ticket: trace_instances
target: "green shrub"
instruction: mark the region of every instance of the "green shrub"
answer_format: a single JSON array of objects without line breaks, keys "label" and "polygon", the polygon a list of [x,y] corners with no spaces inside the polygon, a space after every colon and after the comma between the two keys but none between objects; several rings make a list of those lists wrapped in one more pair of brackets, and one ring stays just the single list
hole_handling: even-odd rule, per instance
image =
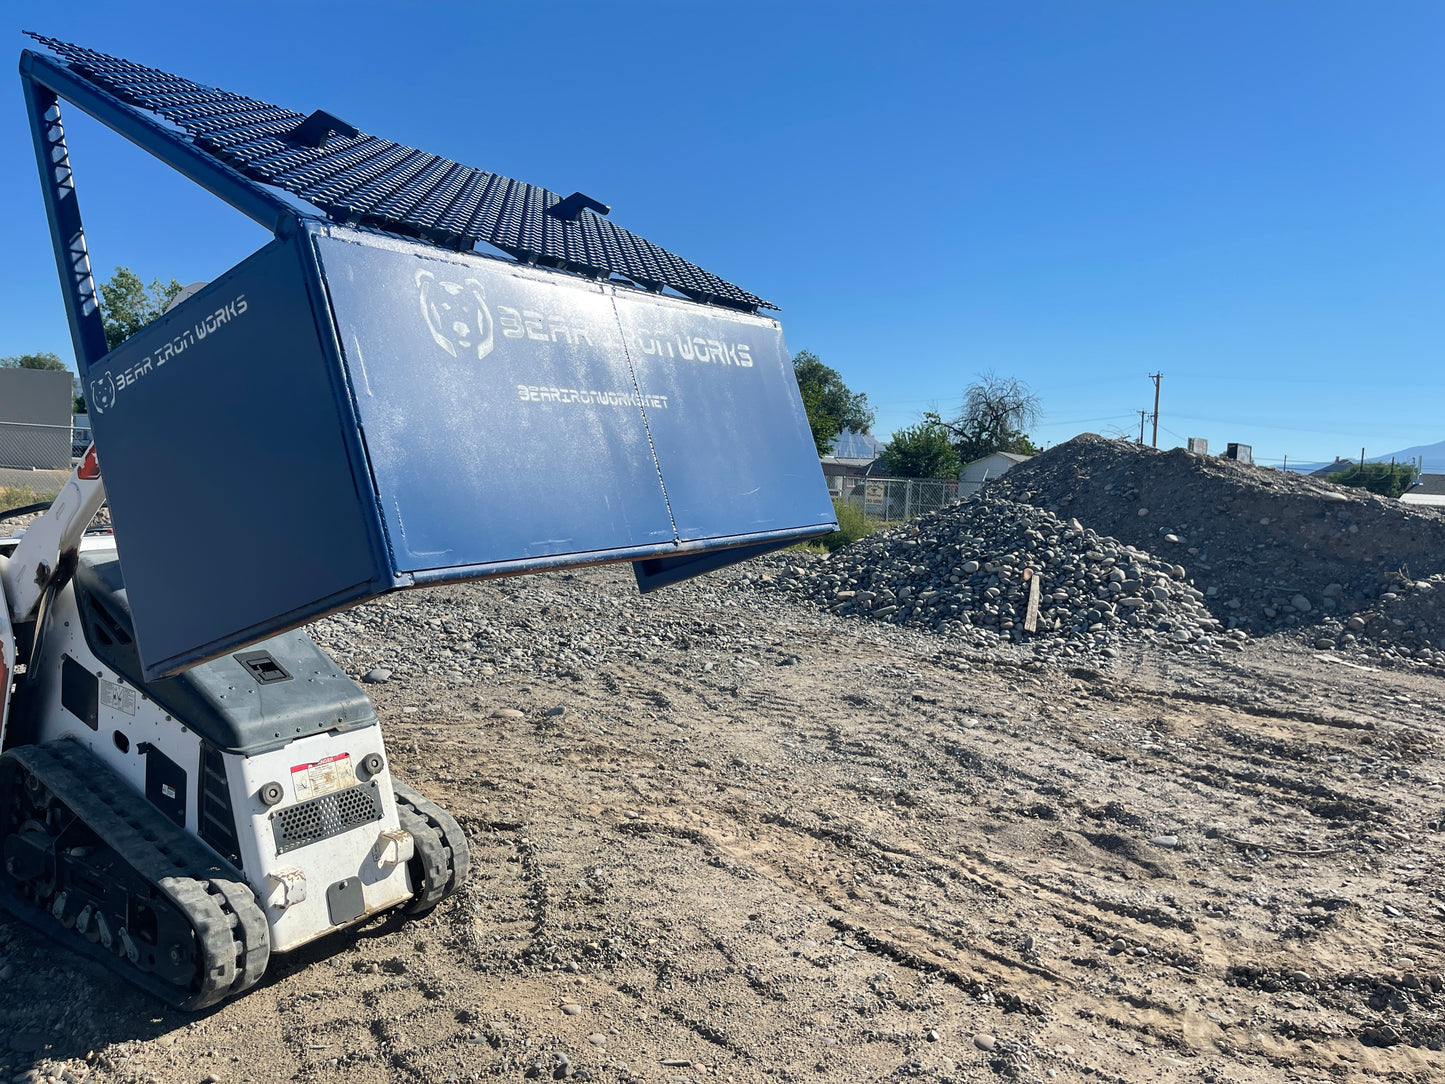
[{"label": "green shrub", "polygon": [[1330,475],[1328,480],[1333,483],[1346,486],[1364,488],[1373,493],[1396,499],[1414,483],[1416,472],[1413,465],[1399,464],[1388,464],[1375,462],[1352,466],[1345,471]]},{"label": "green shrub", "polygon": [[830,553],[862,538],[878,529],[883,524],[877,519],[867,515],[856,505],[838,498],[833,498],[833,505],[839,529],[832,533],[797,547],[815,553]]},{"label": "green shrub", "polygon": [[0,487],[0,512],[44,502],[54,501],[55,493],[38,493],[26,485],[7,487]]},{"label": "green shrub", "polygon": [[959,454],[951,442],[948,430],[941,425],[925,422],[894,432],[881,457],[883,463],[891,475],[901,478],[956,479],[960,470]]}]

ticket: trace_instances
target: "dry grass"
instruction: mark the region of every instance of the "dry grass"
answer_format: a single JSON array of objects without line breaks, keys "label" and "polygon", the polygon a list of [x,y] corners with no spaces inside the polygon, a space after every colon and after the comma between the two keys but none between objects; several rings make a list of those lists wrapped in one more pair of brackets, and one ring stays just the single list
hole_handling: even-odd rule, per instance
[{"label": "dry grass", "polygon": [[38,492],[30,487],[22,486],[0,487],[0,513],[16,508],[23,507],[39,503],[47,503],[54,500],[56,493],[52,491],[48,492]]}]

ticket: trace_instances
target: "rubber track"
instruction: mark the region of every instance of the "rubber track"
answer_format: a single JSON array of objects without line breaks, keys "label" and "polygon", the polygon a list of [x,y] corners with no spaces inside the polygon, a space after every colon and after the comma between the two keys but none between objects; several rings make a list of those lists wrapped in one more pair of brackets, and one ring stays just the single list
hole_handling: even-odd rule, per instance
[{"label": "rubber track", "polygon": [[123,782],[113,771],[77,742],[63,739],[42,745],[18,747],[4,753],[63,803],[141,878],[155,886],[186,917],[195,932],[204,969],[198,988],[180,989],[134,966],[123,957],[77,934],[72,936],[49,914],[10,890],[10,880],[4,877],[3,905],[61,944],[106,964],[146,991],[185,1011],[200,1010],[247,989],[260,980],[270,958],[269,925],[249,886],[234,879],[235,871]]},{"label": "rubber track", "polygon": [[392,776],[401,827],[412,835],[423,869],[422,885],[418,889],[416,897],[406,908],[409,913],[424,914],[464,884],[470,870],[470,851],[464,832],[454,818],[410,786]]}]

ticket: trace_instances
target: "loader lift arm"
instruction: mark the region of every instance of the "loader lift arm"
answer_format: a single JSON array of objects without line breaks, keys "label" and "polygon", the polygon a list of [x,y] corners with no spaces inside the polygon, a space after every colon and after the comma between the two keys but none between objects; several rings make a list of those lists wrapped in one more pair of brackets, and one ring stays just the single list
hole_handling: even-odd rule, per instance
[{"label": "loader lift arm", "polygon": [[74,569],[82,537],[105,500],[105,487],[101,478],[95,448],[92,444],[47,510],[29,526],[4,563],[0,563],[0,575],[12,625],[36,621],[46,593],[63,584]]}]

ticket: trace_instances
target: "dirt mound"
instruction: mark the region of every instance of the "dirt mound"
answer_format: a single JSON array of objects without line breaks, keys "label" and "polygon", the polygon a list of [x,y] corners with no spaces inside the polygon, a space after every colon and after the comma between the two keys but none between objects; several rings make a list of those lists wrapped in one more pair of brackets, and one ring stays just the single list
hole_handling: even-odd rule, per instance
[{"label": "dirt mound", "polygon": [[[991,637],[1033,642],[1045,653],[1075,654],[1080,650],[1104,649],[1117,638],[1133,634],[1177,645],[1213,646],[1223,626],[1202,606],[1203,594],[1184,581],[1185,568],[1161,561],[1149,553],[1027,504],[986,495],[919,517],[903,526],[871,535],[828,558],[793,566],[780,582],[783,587],[820,600],[836,612],[921,627],[987,644]],[[1030,592],[1038,594],[1036,629],[1025,631]]]},{"label": "dirt mound", "polygon": [[[1371,619],[1401,586],[1445,574],[1445,515],[1311,477],[1176,450],[1164,451],[1086,434],[1045,452],[988,485],[987,492],[1076,518],[1093,530],[1182,563],[1214,616],[1228,627],[1260,634],[1293,627],[1316,628],[1322,637],[1338,643],[1346,631],[1370,636]],[[1411,617],[1413,658],[1444,661],[1445,610],[1427,607]],[[1365,626],[1348,630],[1350,617],[1359,614]]]}]

